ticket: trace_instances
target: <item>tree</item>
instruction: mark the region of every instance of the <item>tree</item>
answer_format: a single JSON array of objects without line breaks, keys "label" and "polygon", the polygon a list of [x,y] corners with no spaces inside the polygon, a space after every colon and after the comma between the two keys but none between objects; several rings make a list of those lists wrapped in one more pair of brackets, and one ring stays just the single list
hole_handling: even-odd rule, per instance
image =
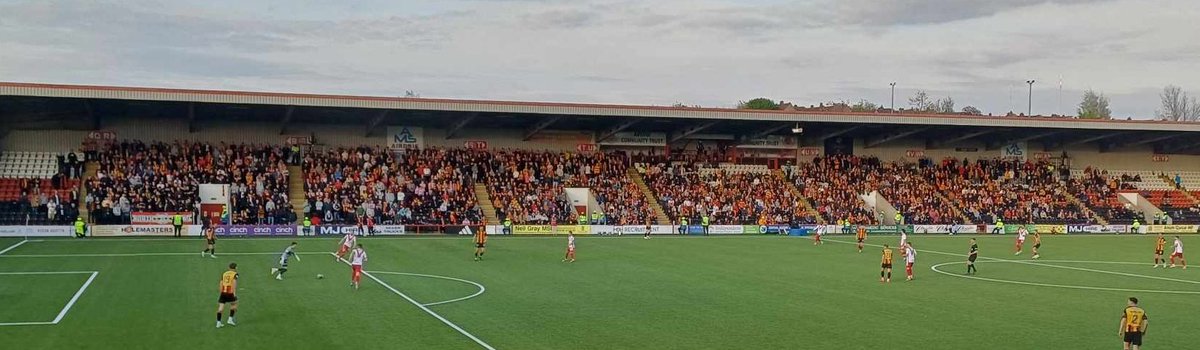
[{"label": "tree", "polygon": [[926,112],[930,111],[934,103],[930,98],[927,93],[923,90],[918,90],[913,96],[908,99],[910,107],[916,110]]},{"label": "tree", "polygon": [[871,102],[864,99],[861,99],[860,101],[850,106],[851,110],[854,112],[874,112],[878,110],[879,106],[876,104]]},{"label": "tree", "polygon": [[1195,97],[1190,97],[1180,87],[1173,85],[1168,85],[1164,89],[1160,96],[1162,109],[1156,112],[1160,119],[1174,121],[1200,121],[1200,106]]},{"label": "tree", "polygon": [[420,96],[418,93],[412,90],[406,90],[405,93],[404,97],[409,98],[419,98]]},{"label": "tree", "polygon": [[950,97],[946,97],[945,99],[940,99],[936,101],[933,107],[933,112],[938,113],[955,113],[955,104],[954,100]]},{"label": "tree", "polygon": [[920,112],[937,114],[944,113],[955,113],[955,103],[952,97],[948,97],[934,100],[923,90],[918,90],[913,96],[909,98],[909,104],[912,109]]},{"label": "tree", "polygon": [[1089,89],[1084,92],[1082,100],[1080,103],[1077,111],[1079,118],[1088,119],[1111,119],[1111,111],[1109,108],[1109,99],[1101,93],[1098,93],[1093,90]]},{"label": "tree", "polygon": [[965,106],[962,110],[962,112],[971,115],[983,115],[982,111],[977,108],[973,106]]},{"label": "tree", "polygon": [[769,110],[775,110],[779,109],[778,103],[771,99],[762,97],[744,101],[739,101],[737,108],[740,109],[746,109]]}]

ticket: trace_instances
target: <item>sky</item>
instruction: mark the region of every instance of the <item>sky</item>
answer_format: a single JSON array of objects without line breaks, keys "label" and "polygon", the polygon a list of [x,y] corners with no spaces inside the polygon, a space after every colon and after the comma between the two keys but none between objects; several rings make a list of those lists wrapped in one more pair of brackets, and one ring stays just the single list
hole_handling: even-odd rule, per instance
[{"label": "sky", "polygon": [[730,108],[740,100],[762,97],[802,104],[863,99],[890,106],[890,82],[896,82],[896,105],[903,108],[914,91],[924,90],[934,97],[952,97],[960,108],[970,105],[989,113],[1025,112],[1030,91],[1025,81],[1033,78],[1032,109],[1034,114],[1074,113],[1083,91],[1089,88],[1109,96],[1114,117],[1152,118],[1160,105],[1158,94],[1170,83],[1200,96],[1200,8],[1194,0],[826,0],[800,1],[665,0],[643,1],[577,0],[395,0],[318,1],[308,0],[110,1],[0,0],[0,81],[395,96],[415,90],[421,97],[659,105],[682,104]]}]

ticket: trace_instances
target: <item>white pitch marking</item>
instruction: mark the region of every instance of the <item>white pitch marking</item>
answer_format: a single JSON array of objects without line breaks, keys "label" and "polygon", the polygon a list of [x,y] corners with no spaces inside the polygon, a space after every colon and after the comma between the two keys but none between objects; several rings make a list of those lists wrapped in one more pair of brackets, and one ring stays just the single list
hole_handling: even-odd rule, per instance
[{"label": "white pitch marking", "polygon": [[80,288],[72,297],[64,307],[57,315],[53,321],[45,322],[22,322],[0,323],[0,326],[19,326],[42,325],[56,325],[62,320],[98,275],[98,271],[46,271],[42,272],[30,271],[23,271],[21,272],[0,272],[0,275],[48,275],[71,274],[89,274],[90,276]]},{"label": "white pitch marking", "polygon": [[947,265],[956,264],[965,264],[965,262],[959,262],[949,262],[938,264],[931,266],[931,270],[946,275],[956,277],[1002,283],[1006,283],[1035,286],[1074,289],[1127,292],[1148,293],[1179,294],[1200,294],[1200,291],[1183,291],[1161,290],[1146,290],[1115,288],[1082,286],[1053,284],[1007,280],[981,277],[970,275],[962,275],[943,271],[937,268]]},{"label": "white pitch marking", "polygon": [[98,275],[98,272],[93,271],[90,276],[80,289],[73,296],[66,305],[52,322],[54,324],[58,324],[62,320],[77,301]]},{"label": "white pitch marking", "polygon": [[20,326],[41,325],[54,325],[54,323],[50,322],[14,322],[10,323],[0,323],[0,326]]},{"label": "white pitch marking", "polygon": [[[448,326],[459,332],[461,334],[469,338],[484,348],[490,350],[495,350],[495,348],[446,319],[415,300],[374,276],[369,272],[364,271],[363,274],[370,278],[394,293],[398,295]],[[337,256],[334,252],[329,254],[350,266],[350,262]]]},{"label": "white pitch marking", "polygon": [[431,278],[448,280],[460,282],[473,285],[477,287],[478,291],[471,295],[465,297],[443,301],[421,304],[425,306],[432,306],[446,304],[465,300],[473,298],[482,294],[486,291],[486,288],[480,284],[472,281],[450,277],[434,275],[412,273],[400,272],[378,271],[370,271],[374,273],[387,274],[404,275]]},{"label": "white pitch marking", "polygon": [[18,242],[10,246],[3,250],[0,250],[0,255],[2,255],[28,242],[28,240],[27,239]]}]

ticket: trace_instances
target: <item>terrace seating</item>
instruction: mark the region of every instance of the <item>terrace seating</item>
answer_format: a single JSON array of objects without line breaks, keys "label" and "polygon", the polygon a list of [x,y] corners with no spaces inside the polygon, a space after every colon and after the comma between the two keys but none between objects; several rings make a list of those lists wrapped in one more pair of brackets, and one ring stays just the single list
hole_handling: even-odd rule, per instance
[{"label": "terrace seating", "polygon": [[565,192],[566,187],[589,188],[603,211],[605,224],[638,225],[647,221],[652,215],[644,196],[627,175],[630,165],[629,158],[623,153],[561,153],[514,150],[500,150],[492,153],[492,164],[487,170],[488,190],[502,219],[509,218],[515,223],[544,224],[554,221],[561,223],[574,223],[581,214],[590,222],[590,213],[578,213],[572,208]]},{"label": "terrace seating", "polygon": [[4,152],[0,154],[0,178],[7,179],[47,179],[60,172],[60,165],[58,161],[59,154],[52,152]]},{"label": "terrace seating", "polygon": [[1095,213],[1110,222],[1123,223],[1130,222],[1135,218],[1142,220],[1141,215],[1128,208],[1118,198],[1119,193],[1127,191],[1135,191],[1137,187],[1124,181],[1126,179],[1132,180],[1138,177],[1126,175],[1121,177],[1110,176],[1107,171],[1089,167],[1077,172],[1072,170],[1073,177],[1068,181],[1067,187],[1073,195],[1090,208]]},{"label": "terrace seating", "polygon": [[147,144],[139,141],[123,141],[100,149],[97,153],[98,170],[96,176],[86,180],[88,195],[85,200],[96,223],[127,223],[131,213],[136,211],[155,212],[198,212],[198,185],[206,183],[231,184],[231,220],[237,224],[280,224],[294,222],[288,198],[288,170],[283,161],[281,147],[262,145],[211,144],[188,142],[163,143],[157,142]]},{"label": "terrace seating", "polygon": [[718,225],[783,224],[812,224],[818,222],[804,208],[788,189],[785,180],[769,172],[765,166],[723,164],[713,168],[702,168],[700,163],[679,162],[675,164],[658,163],[649,165],[646,171],[647,184],[655,194],[667,215],[674,220],[684,217],[697,224],[706,212],[710,217],[710,223]]},{"label": "terrace seating", "polygon": [[321,222],[336,224],[352,224],[367,219],[383,224],[429,225],[453,225],[482,222],[482,211],[471,188],[472,179],[482,176],[482,165],[489,159],[487,154],[473,151],[441,149],[408,150],[395,153],[381,148],[359,147],[355,148],[340,148],[319,152],[309,152],[304,158],[307,215],[321,218]]},{"label": "terrace seating", "polygon": [[875,157],[831,156],[818,158],[809,163],[802,163],[795,167],[786,169],[787,175],[804,197],[811,199],[816,211],[828,222],[832,223],[848,219],[854,224],[876,224],[880,222],[874,210],[858,197],[862,194],[869,193],[872,187],[867,184],[868,174],[874,174],[882,164]]},{"label": "terrace seating", "polygon": [[60,179],[56,182],[48,179],[26,179],[0,179],[0,225],[64,225],[73,221],[78,215],[78,180]]},{"label": "terrace seating", "polygon": [[1001,218],[1008,222],[1015,223],[1029,222],[1043,224],[1084,223],[1090,220],[1079,207],[1065,199],[1069,192],[1059,181],[1054,167],[1045,161],[1026,161],[995,159],[983,159],[973,162],[951,158],[943,160],[938,166],[935,179],[938,189],[960,204],[962,211],[973,221],[979,223],[989,223]]}]

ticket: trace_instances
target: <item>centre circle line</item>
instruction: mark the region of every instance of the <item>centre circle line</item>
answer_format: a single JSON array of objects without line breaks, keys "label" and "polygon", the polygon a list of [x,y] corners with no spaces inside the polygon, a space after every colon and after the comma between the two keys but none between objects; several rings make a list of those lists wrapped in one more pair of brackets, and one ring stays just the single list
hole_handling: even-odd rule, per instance
[{"label": "centre circle line", "polygon": [[451,277],[435,275],[403,272],[379,271],[369,271],[370,273],[381,274],[401,275],[419,277],[439,279],[454,281],[472,285],[478,288],[477,292],[469,296],[453,299],[428,303],[423,303],[422,306],[432,306],[446,304],[470,299],[478,296],[484,293],[487,289],[482,285],[472,281]]}]

